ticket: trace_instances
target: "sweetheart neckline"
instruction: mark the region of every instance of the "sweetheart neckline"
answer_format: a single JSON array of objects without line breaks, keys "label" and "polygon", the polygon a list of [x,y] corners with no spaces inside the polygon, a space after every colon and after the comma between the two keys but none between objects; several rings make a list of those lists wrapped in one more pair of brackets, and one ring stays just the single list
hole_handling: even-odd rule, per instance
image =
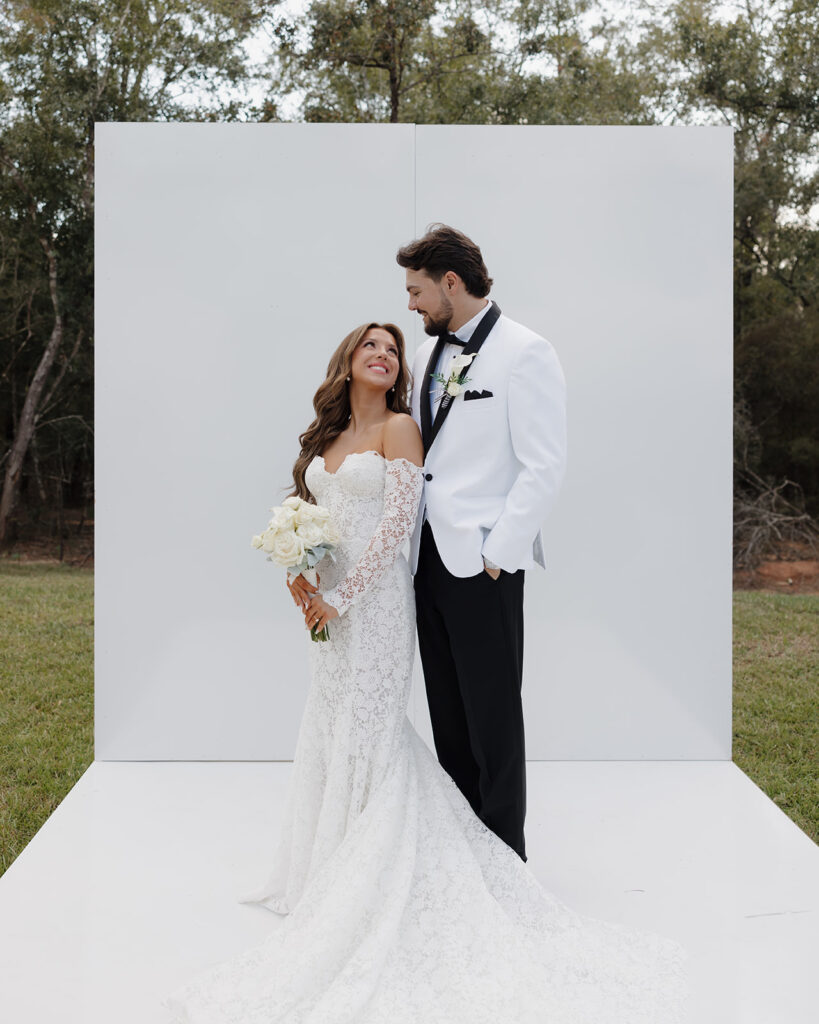
[{"label": "sweetheart neckline", "polygon": [[324,457],[320,454],[314,457],[321,460],[323,472],[329,476],[336,476],[350,457],[356,455],[376,454],[386,463],[401,461],[406,462],[417,469],[422,470],[424,466],[419,466],[411,460],[401,457],[397,457],[391,460],[376,450],[372,449],[359,452],[351,452],[346,455],[338,466],[336,470],[332,472],[327,469]]},{"label": "sweetheart neckline", "polygon": [[326,467],[326,463],[323,455],[320,454],[316,457],[321,460],[323,469],[326,474],[331,476],[335,476],[343,466],[349,457],[353,455],[376,454],[385,459],[385,457],[381,453],[373,449],[360,452],[351,452],[346,455],[339,464],[336,470],[331,472]]}]

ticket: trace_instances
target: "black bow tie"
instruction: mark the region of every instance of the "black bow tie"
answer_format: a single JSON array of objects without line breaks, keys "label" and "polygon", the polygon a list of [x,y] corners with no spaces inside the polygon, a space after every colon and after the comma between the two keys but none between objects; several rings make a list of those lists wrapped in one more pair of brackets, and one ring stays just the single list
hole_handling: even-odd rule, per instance
[{"label": "black bow tie", "polygon": [[445,342],[454,344],[458,345],[462,347],[466,345],[467,342],[459,338],[454,334],[448,332],[441,336]]}]

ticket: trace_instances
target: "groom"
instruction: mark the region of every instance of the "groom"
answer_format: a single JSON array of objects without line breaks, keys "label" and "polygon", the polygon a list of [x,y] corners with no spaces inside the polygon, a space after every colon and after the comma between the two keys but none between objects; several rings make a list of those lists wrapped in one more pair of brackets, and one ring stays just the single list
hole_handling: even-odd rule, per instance
[{"label": "groom", "polygon": [[566,468],[565,380],[553,346],[533,331],[503,315],[497,303],[486,298],[492,283],[478,246],[456,228],[434,224],[423,237],[399,249],[396,260],[405,270],[410,309],[420,313],[428,339],[418,348],[413,365],[412,416],[421,429],[425,455],[425,484],[410,548],[410,568],[414,575],[418,640],[437,756],[480,819],[525,860],[524,825],[526,802],[524,731],[521,696],[523,656],[523,590],[525,569],[545,565],[540,527],[555,502]]}]

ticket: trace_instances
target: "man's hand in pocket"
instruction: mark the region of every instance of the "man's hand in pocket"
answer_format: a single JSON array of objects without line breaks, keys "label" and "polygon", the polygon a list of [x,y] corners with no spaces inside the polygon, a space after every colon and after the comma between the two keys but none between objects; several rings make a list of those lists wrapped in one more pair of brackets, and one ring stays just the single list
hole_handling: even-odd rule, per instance
[{"label": "man's hand in pocket", "polygon": [[485,570],[493,579],[497,580],[500,574],[501,570],[500,568],[491,568],[485,564]]}]

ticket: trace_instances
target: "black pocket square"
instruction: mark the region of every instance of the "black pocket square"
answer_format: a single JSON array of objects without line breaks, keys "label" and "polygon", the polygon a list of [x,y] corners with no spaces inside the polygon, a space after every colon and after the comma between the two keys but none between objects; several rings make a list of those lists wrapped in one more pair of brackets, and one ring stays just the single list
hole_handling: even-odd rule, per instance
[{"label": "black pocket square", "polygon": [[468,390],[464,392],[464,401],[493,397],[493,393],[485,388],[482,392],[474,391],[470,391]]}]

